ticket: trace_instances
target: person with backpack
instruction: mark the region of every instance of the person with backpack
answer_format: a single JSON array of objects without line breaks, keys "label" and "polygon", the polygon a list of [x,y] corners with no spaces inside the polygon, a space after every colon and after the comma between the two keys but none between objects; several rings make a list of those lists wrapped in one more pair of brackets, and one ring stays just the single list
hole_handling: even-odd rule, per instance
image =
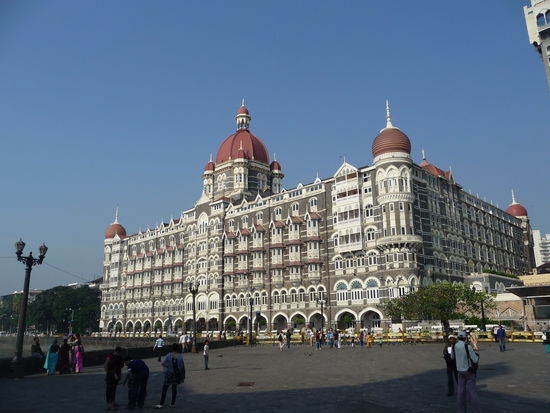
[{"label": "person with backpack", "polygon": [[457,382],[457,375],[456,364],[452,357],[452,350],[454,345],[457,341],[456,336],[452,335],[448,335],[448,341],[445,345],[443,351],[443,356],[446,363],[447,370],[448,388],[447,396],[454,396],[454,391],[455,385]]},{"label": "person with backpack", "polygon": [[455,361],[458,379],[457,388],[457,412],[480,413],[480,409],[476,386],[476,372],[479,359],[479,355],[475,353],[471,345],[466,343],[467,335],[464,331],[460,331],[457,336],[458,342],[452,347],[451,358]]},{"label": "person with backpack", "polygon": [[154,407],[157,409],[163,409],[168,388],[171,387],[172,394],[170,407],[176,408],[177,386],[185,381],[185,368],[183,358],[181,353],[179,353],[179,345],[175,342],[172,346],[172,351],[166,355],[162,363],[164,370],[164,381],[162,389],[161,398],[159,404]]}]

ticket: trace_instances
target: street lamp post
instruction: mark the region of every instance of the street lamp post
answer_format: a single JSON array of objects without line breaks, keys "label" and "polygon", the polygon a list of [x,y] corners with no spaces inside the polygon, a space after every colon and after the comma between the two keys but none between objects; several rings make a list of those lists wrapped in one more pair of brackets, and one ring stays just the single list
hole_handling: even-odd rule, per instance
[{"label": "street lamp post", "polygon": [[173,330],[172,325],[172,315],[168,315],[169,325],[169,334],[172,334]]},{"label": "street lamp post", "polygon": [[252,320],[253,306],[254,302],[254,298],[252,297],[251,296],[249,300],[250,308],[249,327],[249,346],[252,346],[253,333],[252,330],[253,325]]},{"label": "street lamp post", "polygon": [[74,309],[70,308],[66,308],[66,310],[71,311],[71,318],[69,322],[69,335],[72,334],[73,330],[74,313]]},{"label": "street lamp post", "polygon": [[191,281],[189,284],[189,291],[192,295],[192,299],[193,321],[193,336],[191,352],[196,353],[197,352],[196,347],[196,307],[195,302],[196,296],[198,292],[198,286],[194,285]]},{"label": "street lamp post", "polygon": [[21,239],[15,244],[17,260],[25,264],[25,276],[23,294],[21,304],[19,317],[15,355],[12,362],[16,376],[21,377],[22,373],[20,370],[21,366],[22,352],[24,333],[26,322],[26,316],[28,301],[31,271],[33,266],[42,264],[48,249],[44,243],[39,248],[39,258],[34,258],[31,251],[28,256],[22,256],[25,244]]},{"label": "street lamp post", "polygon": [[324,308],[325,300],[321,298],[322,299],[317,298],[317,303],[320,304],[321,314],[321,332],[325,331],[324,330]]}]

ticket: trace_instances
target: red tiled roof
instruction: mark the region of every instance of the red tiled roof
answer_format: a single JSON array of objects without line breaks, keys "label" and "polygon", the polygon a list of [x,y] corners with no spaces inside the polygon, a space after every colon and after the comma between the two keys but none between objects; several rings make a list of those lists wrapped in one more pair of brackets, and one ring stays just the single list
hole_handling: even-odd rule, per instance
[{"label": "red tiled roof", "polygon": [[287,245],[300,245],[304,243],[300,240],[289,240],[287,243]]},{"label": "red tiled roof", "polygon": [[285,223],[283,221],[277,220],[278,221],[274,221],[274,223],[275,227],[280,228],[285,227]]},{"label": "red tiled roof", "polygon": [[255,227],[256,231],[260,232],[264,232],[266,231],[265,227],[264,227],[261,225],[255,225]]},{"label": "red tiled roof", "polygon": [[251,234],[249,230],[246,228],[241,228],[240,231],[241,235],[243,235],[247,236]]},{"label": "red tiled roof", "polygon": [[270,245],[270,248],[283,248],[285,245],[282,243],[275,243]]},{"label": "red tiled roof", "polygon": [[299,224],[303,223],[303,220],[299,217],[297,216],[293,216],[292,215],[291,220],[293,223],[297,223]]},{"label": "red tiled roof", "polygon": [[235,238],[235,234],[232,232],[227,232],[226,231],[225,236],[230,239]]},{"label": "red tiled roof", "polygon": [[319,213],[315,212],[309,212],[309,215],[311,219],[320,220],[322,219],[322,217]]}]

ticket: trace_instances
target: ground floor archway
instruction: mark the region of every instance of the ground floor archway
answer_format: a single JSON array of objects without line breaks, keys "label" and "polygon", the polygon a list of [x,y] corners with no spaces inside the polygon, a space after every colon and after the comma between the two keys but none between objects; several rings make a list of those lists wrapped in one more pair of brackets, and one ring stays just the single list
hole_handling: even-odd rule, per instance
[{"label": "ground floor archway", "polygon": [[216,331],[218,328],[218,319],[213,317],[209,319],[207,325],[207,330],[211,332],[214,331]]},{"label": "ground floor archway", "polygon": [[225,330],[229,331],[231,332],[236,331],[237,322],[235,318],[231,316],[230,316],[226,318],[224,325]]},{"label": "ground floor archway", "polygon": [[343,311],[345,312],[340,313],[337,319],[337,328],[342,330],[350,328],[355,327],[356,321],[356,316],[352,313],[348,311]]},{"label": "ground floor archway", "polygon": [[365,311],[361,316],[361,327],[370,330],[374,328],[381,328],[381,317],[379,313],[373,310],[368,310],[370,311]]},{"label": "ground floor archway", "polygon": [[274,317],[273,322],[273,329],[278,331],[279,330],[286,330],[288,327],[288,320],[286,316],[282,314],[279,314]]}]

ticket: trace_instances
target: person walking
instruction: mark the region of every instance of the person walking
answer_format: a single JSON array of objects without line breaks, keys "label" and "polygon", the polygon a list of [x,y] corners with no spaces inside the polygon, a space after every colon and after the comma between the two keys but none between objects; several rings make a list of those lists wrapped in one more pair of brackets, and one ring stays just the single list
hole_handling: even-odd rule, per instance
[{"label": "person walking", "polygon": [[183,352],[185,352],[185,336],[183,332],[180,335],[179,340],[180,350]]},{"label": "person walking", "polygon": [[284,336],[282,331],[280,331],[278,335],[278,338],[280,351],[283,351],[284,345]]},{"label": "person walking", "polygon": [[544,343],[545,353],[550,353],[550,326],[548,326],[543,332],[544,336],[543,345]]},{"label": "person walking", "polygon": [[60,347],[56,338],[51,345],[49,346],[43,367],[47,370],[47,375],[54,375],[57,369],[58,360]]},{"label": "person walking", "polygon": [[477,334],[475,330],[471,330],[469,334],[469,340],[472,345],[474,351],[479,351],[478,346],[478,338]]},{"label": "person walking", "polygon": [[458,332],[458,342],[452,348],[451,358],[456,362],[457,378],[457,411],[460,413],[481,413],[476,387],[476,370],[479,359],[479,355],[475,353],[471,345],[466,343],[467,334],[463,331]]},{"label": "person walking", "polygon": [[332,348],[334,347],[334,336],[332,328],[328,330],[327,334],[327,338],[329,342],[329,347]]},{"label": "person walking", "polygon": [[164,405],[168,388],[171,387],[172,394],[170,407],[175,408],[177,392],[177,385],[185,381],[185,369],[182,354],[178,352],[178,344],[172,345],[172,351],[166,355],[162,363],[164,370],[164,382],[163,384],[160,403],[154,407],[158,409],[164,408]]},{"label": "person walking", "polygon": [[78,339],[74,348],[75,354],[75,373],[80,373],[83,371],[84,359],[84,347],[81,342],[80,339]]},{"label": "person walking", "polygon": [[446,363],[448,392],[447,391],[447,396],[454,396],[454,389],[458,379],[457,375],[456,364],[452,357],[452,350],[457,340],[455,335],[449,335],[448,340],[444,347],[443,352],[443,356]]},{"label": "person walking", "polygon": [[504,352],[506,349],[506,332],[502,325],[500,325],[498,330],[497,331],[496,336],[499,344],[499,348],[500,352]]},{"label": "person walking", "polygon": [[290,349],[291,339],[292,333],[290,328],[288,328],[286,333],[287,347],[289,349]]},{"label": "person walking", "polygon": [[[336,328],[333,333],[333,344],[334,348],[340,348],[338,347],[338,343],[340,336],[340,334],[338,330]],[[332,348],[332,345],[331,346]]]},{"label": "person walking", "polygon": [[316,344],[316,348],[317,350],[321,350],[322,338],[320,330],[318,330],[317,332],[316,330],[315,336]]},{"label": "person walking", "polygon": [[60,347],[58,359],[59,370],[60,374],[67,374],[71,373],[70,362],[70,354],[71,348],[68,343],[68,339],[63,339],[63,343]]},{"label": "person walking", "polygon": [[161,335],[159,335],[159,336],[155,342],[154,344],[153,351],[157,354],[157,358],[160,363],[161,359],[165,342]]},{"label": "person walking", "polygon": [[41,361],[43,361],[45,355],[41,348],[40,341],[39,337],[34,337],[33,339],[33,343],[31,346],[31,353],[32,357],[37,359]]},{"label": "person walking", "polygon": [[145,397],[146,399],[147,384],[149,376],[149,368],[143,360],[129,358],[128,356],[125,362],[127,366],[127,374],[124,383],[125,385],[128,381],[128,409],[135,409],[136,405],[140,409],[144,407]]},{"label": "person walking", "polygon": [[207,370],[209,369],[208,365],[209,357],[209,340],[204,341],[203,354],[205,370]]},{"label": "person walking", "polygon": [[364,331],[361,331],[359,337],[359,342],[360,348],[363,348],[364,346]]},{"label": "person walking", "polygon": [[120,381],[122,368],[124,365],[124,361],[122,357],[122,347],[116,347],[114,351],[107,356],[104,364],[106,388],[106,404],[107,402],[106,410],[117,410],[119,406],[115,403],[116,395],[116,390],[118,382]]},{"label": "person walking", "polygon": [[367,347],[370,348],[372,347],[372,343],[373,339],[372,335],[369,333],[367,333],[366,341],[367,343]]}]

